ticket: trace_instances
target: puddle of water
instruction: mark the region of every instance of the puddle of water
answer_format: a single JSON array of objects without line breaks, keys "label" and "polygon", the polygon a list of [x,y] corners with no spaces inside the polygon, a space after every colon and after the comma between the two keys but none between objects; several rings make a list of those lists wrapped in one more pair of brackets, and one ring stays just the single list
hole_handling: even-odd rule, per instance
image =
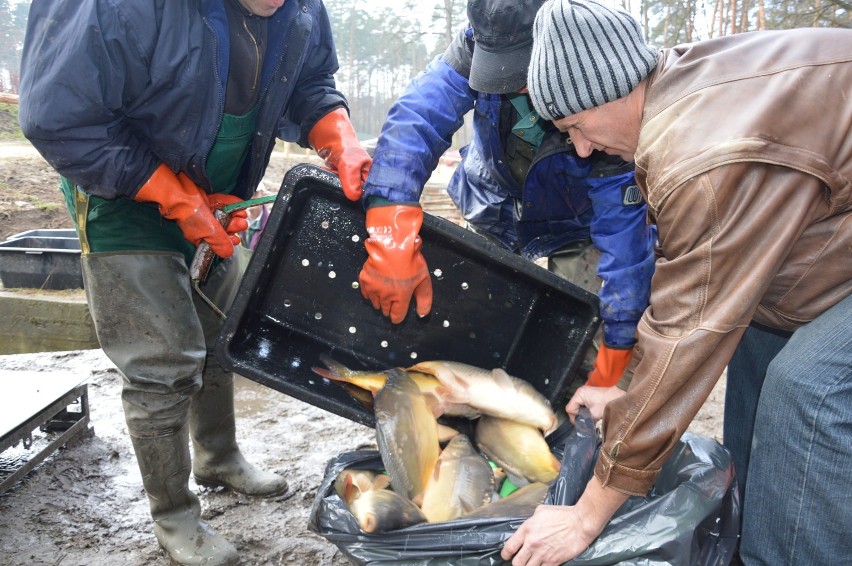
[{"label": "puddle of water", "polygon": [[235,375],[234,381],[235,395],[235,409],[239,419],[242,415],[249,416],[266,415],[273,414],[270,410],[281,401],[275,398],[284,394],[241,376]]}]

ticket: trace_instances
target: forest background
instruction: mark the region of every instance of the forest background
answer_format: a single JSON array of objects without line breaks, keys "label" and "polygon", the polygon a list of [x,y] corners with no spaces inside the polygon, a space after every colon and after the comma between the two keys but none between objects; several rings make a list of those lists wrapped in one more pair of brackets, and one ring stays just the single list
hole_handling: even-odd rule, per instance
[{"label": "forest background", "polygon": [[[449,44],[455,32],[466,25],[466,0],[329,0],[325,3],[331,19],[341,68],[336,75],[338,87],[349,99],[353,122],[362,140],[378,136],[390,105],[397,99],[412,77]],[[804,27],[835,27],[852,28],[852,0],[614,0],[613,4],[625,8],[637,17],[649,42],[658,47],[669,47],[677,44],[749,31],[785,29]],[[0,0],[0,93],[17,94],[21,53],[30,0]],[[469,126],[459,133],[453,146],[465,144],[469,135]]]}]

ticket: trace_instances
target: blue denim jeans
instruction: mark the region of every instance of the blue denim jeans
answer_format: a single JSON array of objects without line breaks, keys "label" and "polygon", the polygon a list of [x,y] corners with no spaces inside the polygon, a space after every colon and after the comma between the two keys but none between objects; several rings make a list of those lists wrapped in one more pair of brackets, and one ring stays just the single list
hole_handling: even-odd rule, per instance
[{"label": "blue denim jeans", "polygon": [[740,502],[744,501],[744,489],[746,483],[755,416],[761,391],[769,364],[787,344],[791,333],[778,331],[753,323],[745,332],[728,366],[725,406],[725,415],[723,433],[725,446],[732,452],[740,493]]},{"label": "blue denim jeans", "polygon": [[725,445],[732,451],[739,480],[744,487],[741,558],[745,565],[821,565],[852,564],[852,387],[852,299],[852,295],[795,332],[790,338],[754,324],[747,330],[728,368],[725,416]]}]

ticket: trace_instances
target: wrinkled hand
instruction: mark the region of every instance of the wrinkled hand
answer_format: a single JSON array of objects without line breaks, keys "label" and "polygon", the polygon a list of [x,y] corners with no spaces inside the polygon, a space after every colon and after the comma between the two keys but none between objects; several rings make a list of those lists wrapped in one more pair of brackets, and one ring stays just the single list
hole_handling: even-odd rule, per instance
[{"label": "wrinkled hand", "polygon": [[609,488],[605,488],[596,477],[592,477],[582,495],[575,506],[563,506],[539,505],[532,516],[521,525],[518,529],[506,542],[501,552],[501,557],[505,560],[512,560],[512,566],[557,566],[582,554],[594,541],[603,530],[619,507],[627,500],[628,496]]},{"label": "wrinkled hand", "polygon": [[512,566],[557,566],[580,555],[594,540],[600,531],[585,525],[575,506],[539,505],[531,518],[525,521],[505,543],[500,556],[505,560],[511,560]]},{"label": "wrinkled hand", "polygon": [[598,421],[603,418],[604,410],[607,404],[611,401],[624,395],[626,393],[617,387],[596,387],[586,385],[579,387],[570,400],[566,407],[566,411],[572,424],[575,424],[575,419],[578,414],[581,407],[588,408],[594,421]]},{"label": "wrinkled hand", "polygon": [[422,242],[419,233],[423,218],[423,212],[419,205],[390,205],[374,207],[367,210],[366,223],[370,236],[365,242],[368,257],[359,276],[360,287],[363,297],[371,302],[374,308],[379,310],[395,324],[402,323],[407,313],[413,297],[416,303],[416,310],[419,316],[426,316],[432,308],[432,285],[426,261],[421,252]]},{"label": "wrinkled hand", "polygon": [[314,125],[308,135],[308,141],[330,170],[338,174],[344,194],[350,201],[358,201],[362,197],[364,184],[371,168],[372,159],[359,142],[346,110],[342,108],[337,108],[324,116]]}]

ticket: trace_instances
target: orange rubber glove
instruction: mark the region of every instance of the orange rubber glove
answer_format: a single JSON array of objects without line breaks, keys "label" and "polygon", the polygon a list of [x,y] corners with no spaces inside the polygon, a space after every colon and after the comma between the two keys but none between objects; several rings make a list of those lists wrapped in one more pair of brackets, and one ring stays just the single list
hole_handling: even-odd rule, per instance
[{"label": "orange rubber glove", "polygon": [[[240,244],[240,238],[237,234],[247,229],[249,225],[248,220],[248,211],[246,209],[234,211],[229,214],[229,223],[224,227],[234,245]],[[209,206],[212,210],[221,209],[226,206],[242,202],[244,200],[233,195],[221,193],[205,194]]]},{"label": "orange rubber glove", "polygon": [[364,243],[369,256],[359,276],[362,295],[395,324],[401,323],[406,316],[413,296],[416,302],[416,310],[419,316],[426,316],[432,308],[432,285],[426,262],[421,252],[422,243],[419,232],[423,219],[422,209],[417,204],[392,204],[368,208],[366,215],[366,225],[370,237]]},{"label": "orange rubber glove", "polygon": [[[214,216],[211,209],[211,202],[224,202],[220,197],[239,200],[229,195],[208,195],[187,176],[182,173],[176,175],[165,164],[161,164],[133,198],[138,202],[150,202],[158,204],[160,213],[164,217],[177,223],[185,238],[196,246],[202,241],[206,241],[217,256],[224,258],[230,257],[239,238],[228,233]],[[239,220],[238,216],[229,222],[229,226]],[[244,214],[242,220],[245,221],[245,211],[238,211]]]},{"label": "orange rubber glove", "polygon": [[589,373],[586,385],[597,387],[608,387],[616,385],[619,381],[632,356],[633,348],[623,349],[614,349],[608,347],[602,343],[598,352],[593,370]]},{"label": "orange rubber glove", "polygon": [[369,173],[372,162],[372,158],[363,148],[358,140],[346,110],[342,108],[338,108],[324,116],[313,126],[308,135],[308,141],[311,146],[324,161],[330,170],[338,174],[345,196],[352,201],[359,201],[363,193],[363,185]]}]

